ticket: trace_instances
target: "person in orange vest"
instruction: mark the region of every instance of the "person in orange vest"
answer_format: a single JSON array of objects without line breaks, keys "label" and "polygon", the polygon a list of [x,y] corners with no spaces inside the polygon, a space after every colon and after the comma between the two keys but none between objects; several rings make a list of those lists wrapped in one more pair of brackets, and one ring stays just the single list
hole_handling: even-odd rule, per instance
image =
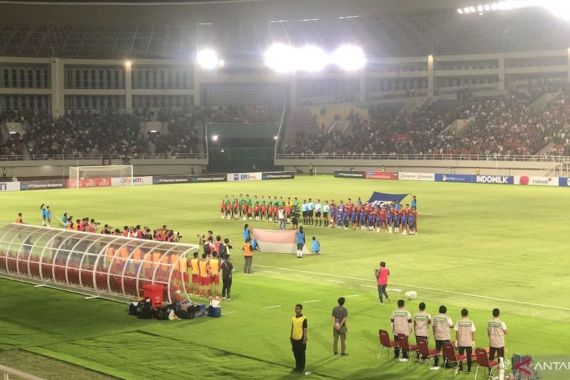
[{"label": "person in orange vest", "polygon": [[[219,287],[220,281],[219,277],[220,265],[220,260],[218,259],[218,255],[216,251],[214,251],[209,261],[209,265],[210,281],[211,284],[215,290],[215,294],[217,299],[219,298],[219,292],[220,288]],[[212,296],[214,295],[214,292],[211,292]],[[212,289],[210,286],[209,290],[211,291]]]},{"label": "person in orange vest", "polygon": [[248,237],[245,241],[242,248],[244,256],[244,274],[248,275],[252,275],[252,271],[253,251],[251,245],[251,238]]},{"label": "person in orange vest", "polygon": [[190,290],[192,295],[200,293],[199,292],[200,286],[199,267],[199,263],[198,252],[194,252],[193,257],[190,261],[192,273]]},{"label": "person in orange vest", "polygon": [[199,268],[200,284],[199,293],[197,294],[201,295],[206,296],[208,287],[210,284],[210,278],[208,268],[208,256],[206,253],[202,253],[202,258],[199,262]]}]

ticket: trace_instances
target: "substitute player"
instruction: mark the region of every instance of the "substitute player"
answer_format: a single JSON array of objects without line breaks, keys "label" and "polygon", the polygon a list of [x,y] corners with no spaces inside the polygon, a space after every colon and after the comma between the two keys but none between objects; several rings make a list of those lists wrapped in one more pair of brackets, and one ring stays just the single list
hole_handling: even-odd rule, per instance
[{"label": "substitute player", "polygon": [[213,297],[214,293],[217,299],[219,297],[219,290],[220,278],[219,280],[220,263],[217,252],[214,251],[209,261],[208,266],[210,277],[210,282],[212,286],[213,284],[214,292],[210,286],[209,289],[211,293]]},{"label": "substitute player", "polygon": [[207,296],[208,294],[207,290],[210,284],[210,278],[208,268],[208,256],[206,253],[202,253],[202,258],[199,262],[199,273],[200,289],[199,294],[204,295],[202,296]]},{"label": "substitute player", "polygon": [[191,293],[192,295],[197,294],[199,294],[200,290],[199,264],[198,252],[194,252],[193,257],[190,261],[192,273],[191,282]]}]

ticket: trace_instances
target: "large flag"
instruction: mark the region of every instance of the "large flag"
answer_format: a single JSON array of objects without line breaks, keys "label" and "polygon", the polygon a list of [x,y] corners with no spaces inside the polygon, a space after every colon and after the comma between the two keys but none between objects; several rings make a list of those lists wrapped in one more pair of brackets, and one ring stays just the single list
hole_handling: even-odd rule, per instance
[{"label": "large flag", "polygon": [[379,206],[385,203],[399,203],[409,196],[409,194],[390,194],[386,193],[374,192],[369,199],[368,202],[374,206]]},{"label": "large flag", "polygon": [[[296,253],[297,248],[296,243],[296,230],[270,230],[253,228],[253,235],[259,246],[261,252],[280,253]],[[302,253],[307,254],[311,253],[309,249],[311,242],[310,238],[306,236],[306,243]]]}]

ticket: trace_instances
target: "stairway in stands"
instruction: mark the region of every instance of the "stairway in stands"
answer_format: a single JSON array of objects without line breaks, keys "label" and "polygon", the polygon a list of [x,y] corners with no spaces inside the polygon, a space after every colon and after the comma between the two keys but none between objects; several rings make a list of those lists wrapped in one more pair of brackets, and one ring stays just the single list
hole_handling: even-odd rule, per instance
[{"label": "stairway in stands", "polygon": [[291,111],[290,115],[289,115],[284,138],[285,144],[290,146],[294,144],[296,139],[297,135],[302,132],[306,136],[310,136],[317,135],[322,133],[315,121],[313,116],[309,110],[305,109],[306,110],[297,110]]}]

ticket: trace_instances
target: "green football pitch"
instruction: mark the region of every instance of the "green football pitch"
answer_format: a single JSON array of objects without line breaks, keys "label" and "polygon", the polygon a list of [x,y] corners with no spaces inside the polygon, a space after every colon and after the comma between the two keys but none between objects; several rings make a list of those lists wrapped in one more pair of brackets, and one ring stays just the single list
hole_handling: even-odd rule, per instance
[{"label": "green football pitch", "polygon": [[[477,328],[476,347],[487,347],[486,324],[494,307],[499,307],[508,326],[507,355],[528,354],[547,360],[570,360],[570,239],[570,206],[568,189],[559,188],[337,179],[319,176],[277,181],[17,192],[0,194],[0,220],[11,223],[21,211],[27,223],[40,224],[39,204],[47,202],[58,216],[67,211],[76,217],[88,216],[117,227],[139,224],[157,228],[164,223],[183,234],[183,242],[196,243],[195,235],[209,230],[231,239],[236,247],[240,247],[243,222],[221,220],[217,207],[224,195],[242,193],[327,199],[366,198],[374,191],[417,194],[419,234],[415,237],[372,232],[306,227],[307,237],[318,236],[323,254],[296,259],[295,255],[260,253],[254,257],[254,276],[246,277],[240,273],[242,260],[239,248],[231,255],[236,266],[231,303],[224,303],[222,319],[203,318],[185,321],[143,321],[127,315],[127,305],[103,300],[85,300],[83,296],[0,279],[0,362],[14,352],[32,353],[116,377],[134,379],[188,378],[285,379],[297,377],[290,372],[294,363],[289,341],[290,321],[295,303],[303,303],[309,324],[307,367],[316,379],[436,379],[453,377],[453,370],[432,372],[426,364],[400,363],[384,352],[378,359],[378,329],[390,329],[389,316],[406,290],[416,290],[419,298],[405,303],[412,314],[423,300],[433,316],[441,304],[445,304],[452,319],[457,321],[461,308],[468,308]],[[330,313],[339,296],[346,296],[349,313],[348,357],[332,356],[332,332]],[[374,269],[382,259],[391,270],[391,303],[379,305],[375,288]],[[546,379],[569,379],[570,370],[543,372]],[[24,363],[19,366],[41,375],[50,374],[39,365],[31,369]],[[277,228],[267,222],[248,222],[255,227]],[[58,378],[74,378],[72,370]],[[473,377],[461,374],[457,378]]]}]

